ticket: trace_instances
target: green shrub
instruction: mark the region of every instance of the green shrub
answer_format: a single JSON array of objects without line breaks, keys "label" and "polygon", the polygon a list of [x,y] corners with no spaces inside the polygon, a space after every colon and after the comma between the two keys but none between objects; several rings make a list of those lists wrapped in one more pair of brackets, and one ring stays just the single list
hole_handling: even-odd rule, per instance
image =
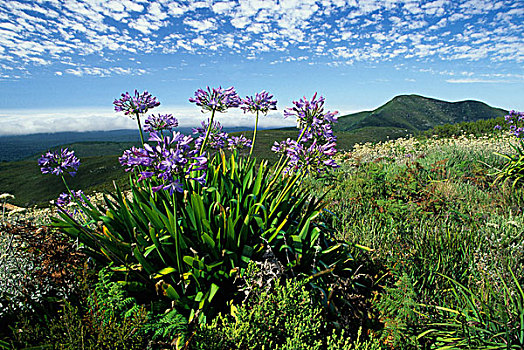
[{"label": "green shrub", "polygon": [[192,341],[192,348],[197,349],[297,349],[321,349],[326,332],[326,323],[322,316],[322,307],[310,292],[306,290],[307,279],[298,280],[276,281],[273,287],[265,285],[255,287],[248,299],[244,304],[237,307],[232,306],[230,315],[221,315],[208,325],[202,325],[195,335]]}]

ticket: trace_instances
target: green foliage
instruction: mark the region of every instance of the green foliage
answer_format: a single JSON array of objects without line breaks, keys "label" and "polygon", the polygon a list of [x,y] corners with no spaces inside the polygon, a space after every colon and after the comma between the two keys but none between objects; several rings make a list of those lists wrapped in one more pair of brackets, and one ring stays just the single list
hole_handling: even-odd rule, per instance
[{"label": "green foliage", "polygon": [[505,120],[502,115],[498,117],[490,119],[482,119],[474,121],[455,123],[453,124],[449,123],[442,125],[438,125],[431,129],[423,132],[422,135],[426,137],[438,136],[440,138],[445,138],[456,137],[462,135],[469,135],[480,136],[486,134],[493,134],[495,126],[499,125],[501,126],[505,125]]},{"label": "green foliage", "polygon": [[144,307],[138,306],[133,298],[126,297],[122,286],[116,282],[109,281],[113,274],[104,269],[99,272],[99,280],[95,283],[94,288],[87,297],[84,305],[77,306],[65,300],[61,311],[55,316],[47,317],[40,322],[29,314],[22,316],[13,328],[11,345],[16,348],[33,347],[37,344],[42,349],[144,349],[147,343],[145,331],[149,316]]},{"label": "green foliage", "polygon": [[[489,167],[503,164],[492,153],[493,148],[486,137],[477,143],[464,138],[440,143],[438,147],[425,149],[408,158],[390,157],[343,167],[334,180],[337,184],[326,199],[332,203],[327,209],[334,213],[333,226],[338,228],[338,237],[343,237],[351,244],[369,247],[370,252],[353,250],[356,261],[363,265],[359,272],[374,274],[373,294],[368,300],[370,306],[361,319],[368,333],[380,335],[383,342],[390,348],[420,349],[445,347],[454,348],[517,348],[522,347],[517,340],[521,323],[519,309],[520,290],[516,281],[522,285],[523,271],[522,247],[524,243],[522,216],[522,191],[511,190],[506,184],[492,186],[492,178],[488,177]],[[320,191],[330,183],[326,179],[312,181],[309,185],[313,191]],[[405,142],[398,146],[389,144],[375,147],[401,147]],[[375,154],[394,154],[380,151]],[[508,272],[508,264],[515,277]],[[353,307],[359,307],[352,298]],[[512,345],[503,347],[503,341]]]},{"label": "green foliage", "polygon": [[148,315],[144,308],[136,304],[135,298],[127,297],[122,286],[116,282],[109,281],[113,275],[104,269],[99,272],[99,280],[92,293],[88,296],[87,300],[88,314],[89,312],[90,333],[96,336],[96,345],[105,348],[112,348],[116,349],[133,348],[143,346],[143,338],[139,328],[148,320]]},{"label": "green foliage", "polygon": [[405,348],[416,347],[418,343],[415,338],[416,329],[419,322],[419,307],[417,301],[417,295],[414,289],[412,281],[408,275],[404,274],[398,280],[393,287],[386,287],[375,306],[380,313],[384,324],[384,328],[382,337],[388,344],[396,349]]},{"label": "green foliage", "polygon": [[348,336],[344,330],[333,329],[333,324],[326,320],[324,310],[315,289],[311,290],[308,278],[301,278],[284,280],[279,278],[272,283],[260,279],[261,268],[251,263],[244,277],[246,284],[251,287],[247,299],[240,305],[232,305],[230,314],[222,314],[215,318],[211,324],[201,325],[193,337],[190,344],[191,349],[213,350],[226,349],[285,349],[289,350],[312,349],[348,350],[381,349],[380,340],[373,338],[365,341],[362,336],[362,327],[354,339]]},{"label": "green foliage", "polygon": [[147,333],[151,335],[152,340],[159,344],[166,346],[171,346],[175,345],[178,347],[185,343],[188,333],[188,328],[187,319],[175,309],[173,309],[161,315],[158,315],[146,325],[145,329]]},{"label": "green foliage", "polygon": [[361,340],[362,332],[362,328],[359,328],[356,341],[354,341],[347,337],[343,329],[340,333],[339,331],[333,330],[333,334],[327,337],[326,349],[333,350],[379,350],[385,348],[379,340],[374,338],[364,341]]},{"label": "green foliage", "polygon": [[519,141],[518,145],[511,145],[515,151],[515,154],[497,154],[507,160],[504,165],[501,169],[495,169],[495,172],[491,175],[495,176],[495,182],[511,182],[511,186],[514,190],[517,187],[521,187],[524,181],[524,141],[520,140]]},{"label": "green foliage", "polygon": [[[442,306],[423,306],[436,309],[439,315],[439,321],[428,325],[430,329],[420,334],[418,338],[428,338],[433,340],[435,348],[446,349],[448,344],[453,344],[455,349],[487,348],[492,349],[522,349],[524,345],[524,292],[514,273],[510,270],[512,280],[507,282],[502,279],[500,281],[502,288],[492,285],[488,293],[481,295],[453,279],[449,279],[452,284],[451,292],[453,300]],[[502,294],[502,299],[495,296],[500,293]],[[508,283],[514,283],[513,289]]]}]

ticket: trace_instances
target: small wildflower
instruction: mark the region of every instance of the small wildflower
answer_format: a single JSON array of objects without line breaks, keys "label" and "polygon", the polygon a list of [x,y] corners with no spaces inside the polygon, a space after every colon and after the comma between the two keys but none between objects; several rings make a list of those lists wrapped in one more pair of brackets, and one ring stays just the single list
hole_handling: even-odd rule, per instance
[{"label": "small wildflower", "polygon": [[10,199],[14,199],[15,197],[14,195],[7,193],[2,193],[4,194],[0,194],[0,200],[2,200],[6,201]]}]

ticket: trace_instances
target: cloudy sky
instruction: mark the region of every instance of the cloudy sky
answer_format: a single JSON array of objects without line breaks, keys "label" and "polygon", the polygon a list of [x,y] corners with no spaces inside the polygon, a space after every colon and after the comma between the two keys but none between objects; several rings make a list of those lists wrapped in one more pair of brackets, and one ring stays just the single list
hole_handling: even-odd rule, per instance
[{"label": "cloudy sky", "polygon": [[[524,110],[524,2],[520,0],[441,0],[424,1],[402,0],[242,0],[235,1],[111,0],[48,0],[28,1],[2,0],[0,4],[0,135],[67,130],[115,129],[133,127],[132,121],[112,111],[112,101],[125,91],[147,90],[159,98],[162,106],[159,112],[173,113],[186,126],[197,124],[202,114],[187,101],[198,87],[212,86],[235,87],[242,97],[264,89],[274,94],[279,101],[280,111],[302,96],[310,97],[316,91],[325,96],[328,108],[344,114],[378,107],[396,95],[411,93],[452,101],[477,99],[499,108]],[[227,125],[249,124],[252,120],[238,112],[230,112],[220,118]],[[283,125],[292,121],[282,119],[280,112],[265,120],[265,125]]]}]

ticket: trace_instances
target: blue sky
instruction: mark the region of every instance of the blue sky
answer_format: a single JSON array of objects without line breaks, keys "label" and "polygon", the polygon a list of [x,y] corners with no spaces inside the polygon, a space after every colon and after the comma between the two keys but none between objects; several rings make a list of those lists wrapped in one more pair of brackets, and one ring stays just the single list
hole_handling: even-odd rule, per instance
[{"label": "blue sky", "polygon": [[[302,96],[310,97],[316,91],[325,97],[327,107],[343,114],[376,108],[397,95],[412,93],[452,101],[476,99],[497,107],[524,110],[524,2],[520,0],[441,0],[423,1],[401,0],[244,0],[240,1],[106,0],[57,0],[23,1],[5,0],[0,3],[0,135],[72,130],[76,131],[126,128],[135,126],[132,121],[113,112],[112,101],[124,91],[147,90],[157,97],[163,105],[158,111],[177,115],[184,126],[196,125],[202,117],[198,109],[187,101],[198,88],[208,86],[234,86],[242,97],[264,89],[274,94],[279,103],[279,111],[263,121],[265,126],[291,125],[293,121],[283,119],[281,110]],[[226,125],[250,125],[253,119],[233,110],[219,119]]]}]

